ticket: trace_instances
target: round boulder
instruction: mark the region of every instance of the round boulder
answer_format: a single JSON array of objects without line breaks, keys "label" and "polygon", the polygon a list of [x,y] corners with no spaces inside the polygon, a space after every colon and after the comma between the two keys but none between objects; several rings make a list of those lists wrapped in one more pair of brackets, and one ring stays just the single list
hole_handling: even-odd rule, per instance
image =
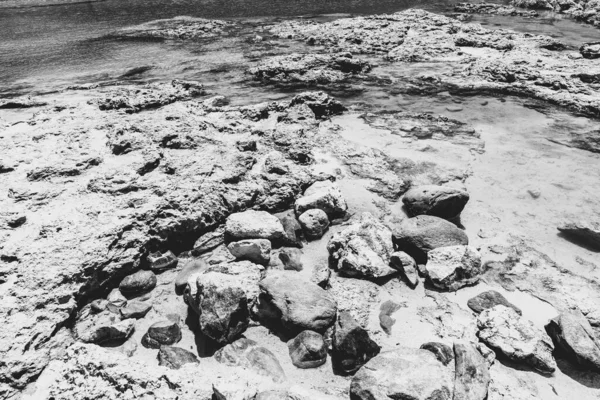
[{"label": "round boulder", "polygon": [[149,327],[147,332],[142,338],[141,342],[144,347],[157,349],[164,345],[171,345],[181,341],[181,331],[179,326],[176,322],[168,321],[161,321],[156,323],[155,323]]},{"label": "round boulder", "polygon": [[322,335],[316,332],[307,330],[302,332],[292,340],[288,344],[289,353],[293,363],[296,367],[304,369],[318,367],[322,365],[326,362],[327,354],[327,349]]},{"label": "round boulder", "polygon": [[137,272],[124,278],[119,285],[119,289],[123,295],[128,296],[133,296],[151,291],[156,287],[157,281],[156,275],[151,271],[141,270]]},{"label": "round boulder", "polygon": [[323,211],[319,209],[312,209],[307,211],[306,211],[299,217],[299,221],[306,237],[308,239],[316,240],[321,238],[329,226],[329,220],[327,214]]},{"label": "round boulder", "polygon": [[404,205],[410,217],[421,215],[431,215],[446,219],[450,219],[459,216],[469,199],[469,193],[458,189],[448,187],[433,185],[425,185],[413,188],[406,192],[403,198]]}]

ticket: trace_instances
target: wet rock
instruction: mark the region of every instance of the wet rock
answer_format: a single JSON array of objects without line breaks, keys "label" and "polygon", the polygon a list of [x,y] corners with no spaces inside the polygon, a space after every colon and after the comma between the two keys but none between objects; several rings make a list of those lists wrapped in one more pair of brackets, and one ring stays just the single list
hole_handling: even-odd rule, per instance
[{"label": "wet rock", "polygon": [[400,272],[405,280],[405,281],[411,288],[415,288],[418,284],[419,280],[419,274],[415,260],[411,256],[404,252],[393,252],[390,258],[390,266]]},{"label": "wet rock", "polygon": [[327,292],[317,285],[299,276],[294,272],[271,271],[259,284],[261,292],[259,297],[258,314],[260,319],[269,322],[275,321],[281,323],[282,327],[290,333],[295,334],[305,330],[311,330],[321,333],[333,324],[337,309],[335,301],[331,298]]},{"label": "wet rock", "polygon": [[329,226],[329,220],[327,214],[323,211],[319,209],[312,209],[306,211],[300,215],[298,219],[306,237],[311,240],[320,239],[328,228]]},{"label": "wet rock", "polygon": [[517,307],[508,301],[502,294],[498,292],[493,290],[488,290],[490,291],[483,292],[476,296],[468,300],[467,304],[474,312],[478,314],[487,309],[492,308],[497,305],[501,305],[512,308],[520,315],[522,315],[522,311]]},{"label": "wet rock", "polygon": [[558,230],[567,236],[582,242],[587,245],[595,248],[600,249],[600,222],[594,221],[578,221],[572,222],[565,223],[558,227]]},{"label": "wet rock", "polygon": [[448,187],[432,185],[426,185],[413,188],[404,194],[403,201],[405,207],[408,212],[409,216],[426,215],[431,215],[446,219],[451,219],[459,216],[469,199],[469,194],[462,190]]},{"label": "wet rock", "polygon": [[314,209],[319,209],[323,211],[332,219],[344,216],[348,208],[345,200],[338,186],[330,181],[326,180],[316,182],[305,191],[303,196],[296,200],[295,207],[296,214],[300,215],[309,210]]},{"label": "wet rock", "polygon": [[195,256],[199,256],[212,250],[224,244],[225,227],[222,225],[216,229],[203,235],[195,241],[192,253]]},{"label": "wet rock", "polygon": [[119,313],[120,308],[127,304],[127,300],[120,291],[119,289],[113,289],[107,297],[107,302],[106,308],[110,311],[114,313]]},{"label": "wet rock", "polygon": [[344,311],[339,313],[335,326],[332,343],[332,351],[331,356],[334,369],[337,373],[346,374],[353,374],[380,352],[380,346],[370,338],[368,332],[358,324],[348,312]]},{"label": "wet rock", "polygon": [[282,248],[278,250],[277,256],[279,260],[283,265],[283,269],[287,270],[302,271],[303,269],[302,257],[302,253],[299,249],[293,248]]},{"label": "wet rock", "polygon": [[383,352],[369,361],[365,366],[358,371],[352,380],[350,388],[350,398],[354,400],[389,400],[390,398],[418,400],[448,400],[452,399],[453,378],[450,369],[442,365],[431,352],[425,350],[405,348],[400,347],[394,350]]},{"label": "wet rock", "polygon": [[252,239],[267,239],[271,241],[281,239],[284,235],[283,227],[278,218],[264,211],[259,211],[249,210],[243,212],[232,214],[227,218],[225,229],[225,235],[233,240]]},{"label": "wet rock", "polygon": [[76,338],[86,343],[99,343],[116,340],[125,340],[132,334],[135,328],[135,321],[132,319],[122,320],[115,314],[108,311],[103,312],[80,317],[76,323],[74,330]]},{"label": "wet rock", "polygon": [[142,318],[149,312],[152,307],[152,305],[141,301],[133,300],[128,302],[125,306],[120,308],[119,311],[123,319],[131,318],[136,319]]},{"label": "wet rock", "polygon": [[181,348],[172,346],[161,346],[157,358],[160,366],[164,366],[173,369],[180,369],[184,365],[190,363],[199,363],[199,361],[195,354],[191,352]]},{"label": "wet rock", "polygon": [[380,308],[379,317],[380,325],[386,334],[387,332],[388,336],[391,332],[392,328],[396,321],[391,315],[401,308],[401,305],[389,300],[381,304]]},{"label": "wet rock", "polygon": [[428,260],[426,266],[426,274],[429,281],[437,288],[443,290],[455,291],[465,286],[472,285],[478,282],[482,273],[481,256],[478,250],[471,246],[448,246],[434,249],[428,252]]},{"label": "wet rock", "polygon": [[264,265],[268,265],[271,255],[271,241],[264,239],[248,239],[235,242],[231,242],[227,247],[234,257],[239,260],[248,260],[258,264]]},{"label": "wet rock", "polygon": [[600,371],[600,341],[586,318],[577,310],[563,312],[557,317],[551,320],[546,326],[546,331],[552,339],[556,347],[563,351],[565,355],[580,365],[591,370]]},{"label": "wet rock", "polygon": [[288,343],[289,354],[295,367],[306,369],[307,368],[315,368],[321,366],[326,362],[327,354],[327,349],[322,335],[316,332],[307,330],[302,332]]},{"label": "wet rock", "polygon": [[251,370],[257,374],[271,378],[274,382],[282,382],[286,380],[285,374],[277,358],[272,352],[265,348],[259,346],[255,341],[245,338],[241,338],[227,345],[222,348],[215,353],[214,358],[220,363],[231,366],[240,366]]},{"label": "wet rock", "polygon": [[194,260],[187,263],[177,275],[175,281],[175,290],[177,295],[182,295],[187,285],[190,278],[195,275],[208,268],[208,264],[202,260]]},{"label": "wet rock", "polygon": [[178,258],[170,251],[165,252],[167,253],[162,254],[158,252],[157,253],[153,253],[148,256],[148,260],[150,264],[150,268],[154,271],[161,272],[170,269],[176,268],[178,262]]},{"label": "wet rock", "polygon": [[443,343],[437,342],[429,342],[421,345],[420,349],[426,350],[432,353],[436,358],[439,361],[444,365],[448,365],[452,361],[454,360],[454,353],[451,347]]},{"label": "wet rock", "polygon": [[176,322],[164,320],[164,321],[157,322],[150,326],[141,341],[142,345],[147,348],[157,349],[164,345],[172,345],[180,341],[182,336],[180,327]]},{"label": "wet rock", "polygon": [[317,119],[327,118],[336,115],[341,114],[348,109],[337,100],[331,97],[324,92],[320,91],[318,92],[304,92],[297,95],[291,100],[290,105],[292,107],[303,104],[308,106],[313,112]]},{"label": "wet rock", "polygon": [[119,285],[119,289],[123,295],[130,297],[151,291],[156,287],[157,281],[156,275],[151,271],[141,270],[137,272],[124,278]]},{"label": "wet rock", "polygon": [[586,43],[584,44],[580,47],[580,52],[583,57],[589,59],[595,59],[600,58],[600,42],[594,42],[590,43]]},{"label": "wet rock", "polygon": [[468,238],[465,232],[458,228],[453,224],[439,217],[422,215],[407,219],[403,221],[397,226],[393,228],[393,239],[399,250],[404,251],[413,257],[417,263],[425,263],[429,251],[440,247],[460,245],[468,245]]},{"label": "wet rock", "polygon": [[556,370],[556,363],[552,355],[554,348],[552,341],[546,333],[533,326],[531,322],[525,319],[512,309],[502,305],[498,305],[492,308],[485,310],[479,315],[477,322],[479,339],[493,349],[502,353],[510,359],[517,362],[524,363],[543,373],[550,374]]},{"label": "wet rock", "polygon": [[302,228],[296,218],[294,210],[290,210],[277,214],[275,214],[280,221],[284,229],[284,235],[282,239],[282,243],[287,246],[299,247],[303,247],[301,239],[303,235],[302,234]]},{"label": "wet rock", "polygon": [[200,317],[200,329],[207,336],[219,343],[230,343],[239,337],[248,327],[249,319],[248,301],[244,290],[237,277],[217,272],[208,272],[198,276],[197,282]]},{"label": "wet rock", "polygon": [[392,233],[387,227],[369,213],[363,213],[358,221],[342,231],[335,234],[329,241],[327,247],[331,257],[340,273],[348,276],[362,278],[379,278],[394,274],[396,270],[389,265],[390,258],[393,252]]},{"label": "wet rock", "polygon": [[472,344],[454,343],[455,368],[454,391],[454,395],[453,400],[487,400],[488,388],[490,381],[490,374],[485,360],[476,348]]}]

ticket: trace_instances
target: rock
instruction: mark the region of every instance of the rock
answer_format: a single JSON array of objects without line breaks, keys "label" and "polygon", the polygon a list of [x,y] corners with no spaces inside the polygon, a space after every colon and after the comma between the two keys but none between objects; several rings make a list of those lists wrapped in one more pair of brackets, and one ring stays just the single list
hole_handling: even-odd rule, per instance
[{"label": "rock", "polygon": [[77,321],[74,328],[75,336],[80,340],[86,343],[100,343],[108,341],[125,340],[132,334],[135,328],[135,321],[132,319],[121,320],[117,315],[108,311],[103,312],[82,317]]},{"label": "rock", "polygon": [[554,348],[552,341],[545,332],[533,326],[531,322],[525,319],[512,309],[502,305],[498,305],[492,308],[485,310],[480,314],[477,320],[478,331],[477,335],[479,339],[493,349],[502,353],[510,359],[517,362],[524,363],[543,373],[550,374],[556,370],[556,363],[552,355]]},{"label": "rock", "polygon": [[502,294],[498,292],[493,290],[488,290],[490,291],[483,292],[476,296],[468,300],[467,304],[474,312],[478,314],[487,309],[492,308],[497,305],[501,305],[512,308],[520,315],[523,315],[520,309],[508,301]]},{"label": "rock", "polygon": [[108,301],[104,299],[97,299],[89,303],[90,307],[90,311],[95,314],[99,313],[107,309]]},{"label": "rock", "polygon": [[250,151],[256,151],[257,149],[257,144],[256,140],[241,140],[236,142],[236,146],[238,150],[243,152]]},{"label": "rock", "polygon": [[224,31],[232,23],[220,20],[213,20],[183,16],[179,16],[173,18],[163,19],[146,22],[138,25],[123,28],[109,35],[109,37],[124,40],[138,40],[143,39],[147,40],[156,39],[168,39],[187,40],[208,38],[221,35]]},{"label": "rock", "polygon": [[555,346],[563,352],[567,357],[583,367],[600,372],[600,341],[586,318],[577,310],[563,312],[557,317],[551,320],[546,326],[546,331],[552,339]]},{"label": "rock", "polygon": [[448,246],[434,249],[428,252],[428,260],[426,266],[426,274],[429,281],[437,288],[441,290],[455,291],[465,286],[472,285],[478,282],[483,271],[481,263],[481,256],[478,250],[471,246]]},{"label": "rock", "polygon": [[128,302],[125,306],[120,308],[120,313],[123,319],[133,318],[136,319],[142,318],[149,312],[153,305],[140,301],[133,300]]},{"label": "rock", "polygon": [[312,209],[319,209],[323,211],[332,219],[343,217],[346,213],[348,207],[338,185],[328,180],[316,182],[304,191],[304,195],[296,200],[295,205],[295,211],[297,215],[301,215],[305,212]]},{"label": "rock", "polygon": [[280,248],[277,254],[279,261],[283,264],[283,268],[286,270],[303,271],[303,264],[301,259],[302,255],[301,249],[293,248]]},{"label": "rock", "polygon": [[394,274],[396,270],[389,265],[390,259],[393,252],[392,233],[387,227],[369,213],[364,213],[357,222],[340,232],[333,235],[327,246],[330,256],[340,273],[347,276],[362,278],[379,278]]},{"label": "rock", "polygon": [[184,365],[190,363],[199,363],[199,361],[195,354],[191,352],[181,348],[172,346],[161,346],[159,350],[157,358],[160,366],[164,366],[173,369],[180,369]]},{"label": "rock", "polygon": [[231,242],[227,247],[234,257],[239,260],[248,260],[258,264],[264,265],[268,265],[271,255],[271,242],[266,239],[248,239],[235,242]]},{"label": "rock", "polygon": [[264,169],[267,173],[273,174],[284,175],[290,172],[290,170],[287,162],[283,156],[280,152],[271,152],[265,160]]},{"label": "rock", "polygon": [[419,279],[419,274],[415,260],[411,256],[404,252],[401,251],[392,253],[390,260],[390,266],[400,272],[408,285],[414,289],[418,285]]},{"label": "rock", "polygon": [[558,227],[558,230],[567,236],[582,242],[587,245],[600,250],[600,221],[579,221],[577,222],[568,222]]},{"label": "rock", "polygon": [[272,241],[280,239],[284,236],[284,232],[283,227],[278,218],[264,211],[259,211],[250,210],[233,214],[228,217],[225,227],[225,235],[233,240],[252,239],[267,239]]},{"label": "rock", "polygon": [[120,290],[115,288],[111,291],[107,297],[107,302],[106,308],[110,311],[114,313],[119,313],[120,308],[125,306],[127,304],[127,300],[120,291]]},{"label": "rock", "polygon": [[496,359],[496,355],[494,351],[484,344],[480,342],[476,344],[477,351],[478,350],[486,362],[488,368],[492,368],[491,367],[494,363]]},{"label": "rock", "polygon": [[279,362],[274,354],[266,348],[258,346],[255,341],[245,338],[241,338],[227,345],[222,348],[215,353],[214,358],[220,363],[231,366],[240,366],[251,370],[260,375],[269,377],[275,382],[282,382],[286,380],[285,374]]},{"label": "rock", "polygon": [[314,240],[321,238],[329,226],[329,220],[327,214],[323,211],[319,209],[312,209],[306,211],[300,215],[298,219],[303,230],[305,234],[306,238]]},{"label": "rock", "polygon": [[322,335],[313,331],[306,330],[302,332],[288,343],[289,352],[293,365],[299,368],[305,369],[318,367],[322,365],[326,362],[327,354],[327,349]]},{"label": "rock", "polygon": [[339,101],[331,97],[324,92],[320,91],[315,92],[304,92],[297,95],[290,101],[290,108],[300,104],[307,105],[313,112],[316,118],[319,119],[326,118],[331,116],[341,114],[348,109],[339,102]]},{"label": "rock", "polygon": [[421,349],[429,351],[435,355],[436,359],[444,365],[448,365],[452,361],[454,360],[454,353],[451,347],[443,343],[437,342],[429,342],[421,345],[420,348]]},{"label": "rock", "polygon": [[587,59],[595,59],[600,58],[600,42],[592,42],[590,43],[585,43],[581,46],[579,50],[582,56]]},{"label": "rock", "polygon": [[261,292],[259,299],[259,316],[261,320],[280,322],[283,328],[291,334],[297,334],[305,330],[311,330],[321,333],[333,324],[337,310],[336,304],[326,291],[317,285],[299,276],[294,272],[271,271],[259,284]]},{"label": "rock", "polygon": [[207,336],[220,344],[229,343],[238,338],[248,327],[249,319],[249,312],[246,294],[237,277],[217,272],[208,272],[198,276],[197,282],[198,290],[198,301],[200,313],[200,329]]},{"label": "rock", "polygon": [[178,323],[166,320],[164,321],[156,322],[148,328],[148,330],[141,340],[142,345],[147,348],[157,349],[164,345],[172,345],[180,341],[182,336]]},{"label": "rock", "polygon": [[453,400],[487,400],[488,388],[490,381],[490,374],[485,360],[476,348],[472,344],[454,343],[455,368],[454,391],[454,395]]},{"label": "rock", "polygon": [[148,260],[150,264],[150,268],[154,271],[161,272],[170,269],[176,268],[178,263],[178,258],[170,251],[165,252],[167,253],[162,254],[158,252],[157,253],[153,253],[148,256]]},{"label": "rock", "polygon": [[348,312],[344,311],[339,313],[335,326],[332,343],[332,351],[331,355],[333,367],[337,373],[346,374],[353,374],[380,352],[380,346],[371,339],[367,331],[360,326]]},{"label": "rock", "polygon": [[191,253],[195,256],[199,256],[212,250],[224,244],[225,226],[221,225],[218,228],[199,237],[194,244],[194,247]]},{"label": "rock", "polygon": [[186,287],[191,276],[193,276],[208,268],[208,264],[202,260],[193,260],[186,264],[182,269],[177,275],[175,281],[175,290],[177,295],[182,295]]},{"label": "rock", "polygon": [[331,274],[331,270],[327,264],[323,262],[318,264],[314,266],[310,281],[325,289],[328,287]]},{"label": "rock", "polygon": [[425,185],[412,188],[404,194],[403,201],[405,207],[411,217],[422,215],[431,215],[446,219],[451,219],[459,216],[469,199],[469,193],[455,188],[432,185]]},{"label": "rock", "polygon": [[396,321],[391,315],[401,308],[401,305],[389,300],[381,304],[380,309],[379,317],[380,325],[386,334],[391,334],[391,330]]},{"label": "rock", "polygon": [[417,263],[424,263],[427,259],[427,253],[431,250],[440,247],[468,244],[468,238],[464,231],[458,228],[453,224],[439,217],[422,215],[404,220],[401,224],[393,229],[393,239],[399,250],[404,251],[413,257]]},{"label": "rock", "polygon": [[452,400],[453,377],[451,375],[451,370],[439,362],[431,352],[425,350],[405,348],[400,347],[390,351],[383,352],[369,361],[365,366],[358,371],[352,380],[350,388],[350,399],[355,400],[379,400],[400,399],[423,400]]},{"label": "rock", "polygon": [[282,240],[283,245],[288,246],[299,247],[303,247],[301,239],[302,237],[302,228],[296,218],[295,213],[292,209],[282,213],[276,214],[284,228],[284,236]]},{"label": "rock", "polygon": [[456,12],[472,14],[480,14],[503,15],[511,16],[534,17],[538,16],[538,13],[534,11],[527,11],[518,9],[514,7],[501,4],[483,2],[481,3],[459,3],[454,5],[454,11]]},{"label": "rock", "polygon": [[119,289],[123,295],[130,297],[151,291],[156,287],[157,281],[156,275],[151,271],[140,270],[140,271],[126,277],[121,281],[119,285]]}]

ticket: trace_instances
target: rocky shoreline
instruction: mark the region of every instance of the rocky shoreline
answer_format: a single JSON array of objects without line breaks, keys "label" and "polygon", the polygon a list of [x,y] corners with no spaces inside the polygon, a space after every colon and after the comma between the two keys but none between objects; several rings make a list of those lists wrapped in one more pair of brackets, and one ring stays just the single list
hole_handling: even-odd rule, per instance
[{"label": "rocky shoreline", "polygon": [[[246,65],[247,84],[286,90],[309,89],[286,100],[239,106],[195,81],[88,87],[53,95],[6,101],[0,107],[11,110],[17,122],[2,121],[0,181],[7,190],[1,198],[0,292],[4,301],[0,310],[0,397],[29,399],[130,398],[189,399],[391,399],[558,399],[575,392],[580,399],[595,399],[600,383],[600,282],[595,272],[587,276],[564,267],[509,229],[487,235],[488,226],[478,226],[474,215],[484,212],[478,199],[465,189],[477,157],[487,151],[480,133],[467,122],[430,112],[382,111],[352,106],[320,90],[349,86],[368,91],[374,81],[389,95],[506,95],[537,100],[547,108],[560,107],[588,119],[600,118],[600,71],[592,43],[572,50],[553,38],[502,30],[490,30],[418,9],[393,14],[338,19],[329,23],[295,19],[261,29],[259,42],[275,39],[303,43],[307,52],[272,56]],[[151,23],[118,33],[122,39],[216,40],[236,23],[179,18]],[[573,222],[557,227],[569,238],[592,249],[598,244],[598,224]],[[576,152],[599,152],[597,132],[590,130],[564,142]],[[387,149],[374,146],[377,135],[386,135]],[[398,75],[384,76],[378,63]],[[446,111],[461,112],[460,101]]]}]

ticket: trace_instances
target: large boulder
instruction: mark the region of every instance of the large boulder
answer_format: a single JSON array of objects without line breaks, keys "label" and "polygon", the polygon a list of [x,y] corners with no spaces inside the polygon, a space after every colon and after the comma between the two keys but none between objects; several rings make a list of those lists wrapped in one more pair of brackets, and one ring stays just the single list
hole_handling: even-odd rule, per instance
[{"label": "large boulder", "polygon": [[346,374],[353,374],[380,352],[380,346],[371,339],[367,331],[359,325],[349,313],[345,311],[339,313],[335,326],[335,329],[332,340],[332,353],[331,353],[333,368],[337,373]]},{"label": "large boulder", "polygon": [[248,260],[258,264],[265,265],[269,263],[271,252],[271,242],[266,239],[246,239],[235,242],[228,243],[228,249],[235,258],[239,260]]},{"label": "large boulder", "polygon": [[295,203],[295,211],[298,216],[311,209],[319,209],[323,211],[332,219],[342,217],[345,215],[348,207],[339,187],[334,183],[328,180],[316,182],[304,191],[303,196],[297,199]]},{"label": "large boulder", "polygon": [[182,337],[181,330],[178,323],[173,321],[166,320],[160,321],[150,326],[141,341],[142,345],[147,348],[157,349],[164,345],[171,345],[180,341]]},{"label": "large boulder", "polygon": [[392,240],[392,231],[369,213],[363,213],[359,220],[342,231],[335,234],[329,241],[327,248],[333,261],[337,264],[337,268],[340,273],[347,276],[362,278],[381,278],[398,272],[390,266],[390,258],[394,250]]},{"label": "large boulder", "polygon": [[199,361],[195,354],[191,352],[181,348],[172,346],[161,346],[157,356],[158,361],[160,366],[165,366],[172,369],[180,369],[184,365],[190,363],[199,363]]},{"label": "large boulder", "polygon": [[486,361],[474,345],[464,343],[454,343],[455,368],[454,391],[454,395],[453,400],[487,400],[488,388],[490,381],[490,375]]},{"label": "large boulder", "polygon": [[428,260],[426,266],[426,274],[429,281],[438,289],[443,290],[455,291],[465,286],[474,284],[478,282],[482,272],[481,257],[477,249],[471,246],[459,246],[452,246],[436,248],[428,252]]},{"label": "large boulder", "polygon": [[513,308],[519,315],[522,315],[522,311],[517,307],[508,301],[502,294],[498,292],[493,290],[489,290],[481,293],[478,295],[468,300],[467,304],[474,312],[478,314],[487,309],[492,308],[497,305],[503,305],[507,307]]},{"label": "large boulder", "polygon": [[208,337],[221,344],[228,343],[238,338],[246,329],[249,323],[249,312],[246,294],[237,277],[217,272],[208,272],[198,276],[197,282],[198,290],[198,302],[200,313],[200,330]]},{"label": "large boulder", "polygon": [[311,330],[321,333],[333,324],[337,310],[337,304],[324,289],[300,276],[296,272],[278,271],[272,271],[259,283],[260,291],[258,313],[260,319],[272,323],[281,323],[282,327],[291,334],[297,334],[305,330]]},{"label": "large boulder", "polygon": [[305,235],[307,239],[313,240],[320,239],[329,227],[329,220],[327,214],[323,210],[317,209],[312,209],[306,211],[300,215],[298,219],[301,225]]},{"label": "large boulder", "polygon": [[573,310],[561,313],[559,316],[551,320],[546,326],[546,331],[551,337],[555,345],[568,357],[582,366],[596,371],[600,371],[600,340],[595,334],[587,319],[578,311]]},{"label": "large boulder", "polygon": [[239,366],[250,370],[260,375],[268,377],[275,382],[283,382],[286,378],[285,374],[277,358],[272,352],[265,348],[258,345],[255,341],[245,338],[241,338],[218,350],[213,357],[220,363],[231,366]]},{"label": "large boulder", "polygon": [[151,271],[141,270],[126,277],[121,281],[119,285],[119,289],[122,294],[129,297],[138,295],[153,290],[156,286],[157,280],[156,275]]},{"label": "large boulder", "polygon": [[398,226],[393,229],[393,239],[399,250],[404,251],[413,257],[419,263],[424,263],[427,259],[427,253],[431,250],[440,247],[468,244],[468,238],[465,232],[450,222],[438,217],[425,215],[421,215],[402,221]]},{"label": "large boulder", "polygon": [[97,314],[88,313],[87,309],[82,311],[74,327],[75,336],[80,340],[87,343],[99,343],[116,340],[125,340],[133,333],[135,326],[135,319],[129,319],[121,320],[119,316],[109,311],[104,311]]},{"label": "large boulder", "polygon": [[288,342],[288,346],[289,352],[292,362],[296,367],[304,369],[309,368],[315,368],[322,365],[326,362],[327,354],[327,348],[322,335],[316,332],[307,330],[302,332],[293,339]]},{"label": "large boulder", "polygon": [[383,352],[369,361],[365,366],[358,371],[352,380],[350,388],[350,400],[380,400],[399,399],[422,400],[451,400],[453,391],[453,379],[451,370],[438,361],[432,353],[426,350],[400,347],[390,351]]},{"label": "large boulder", "polygon": [[419,279],[419,275],[416,262],[413,257],[404,252],[401,251],[392,253],[390,260],[390,266],[400,272],[404,278],[406,283],[412,288],[414,288],[418,285]]},{"label": "large boulder", "polygon": [[558,229],[564,235],[596,249],[600,249],[600,221],[577,221],[573,222],[568,222],[559,226]]},{"label": "large boulder", "polygon": [[279,219],[275,216],[263,211],[248,210],[243,212],[231,214],[227,219],[225,226],[225,235],[229,240],[259,239],[278,240],[283,238],[285,234],[284,229]]},{"label": "large boulder", "polygon": [[469,194],[462,190],[448,187],[433,185],[425,185],[412,188],[404,194],[403,201],[405,207],[410,217],[421,215],[431,215],[446,219],[451,219],[459,216],[469,199]]},{"label": "large boulder", "polygon": [[481,341],[493,349],[502,353],[511,360],[526,364],[543,373],[550,374],[556,370],[556,363],[552,354],[554,348],[551,338],[543,331],[537,328],[528,320],[522,317],[513,309],[502,305],[498,305],[482,312],[479,316],[477,322],[478,330],[477,335]]}]

